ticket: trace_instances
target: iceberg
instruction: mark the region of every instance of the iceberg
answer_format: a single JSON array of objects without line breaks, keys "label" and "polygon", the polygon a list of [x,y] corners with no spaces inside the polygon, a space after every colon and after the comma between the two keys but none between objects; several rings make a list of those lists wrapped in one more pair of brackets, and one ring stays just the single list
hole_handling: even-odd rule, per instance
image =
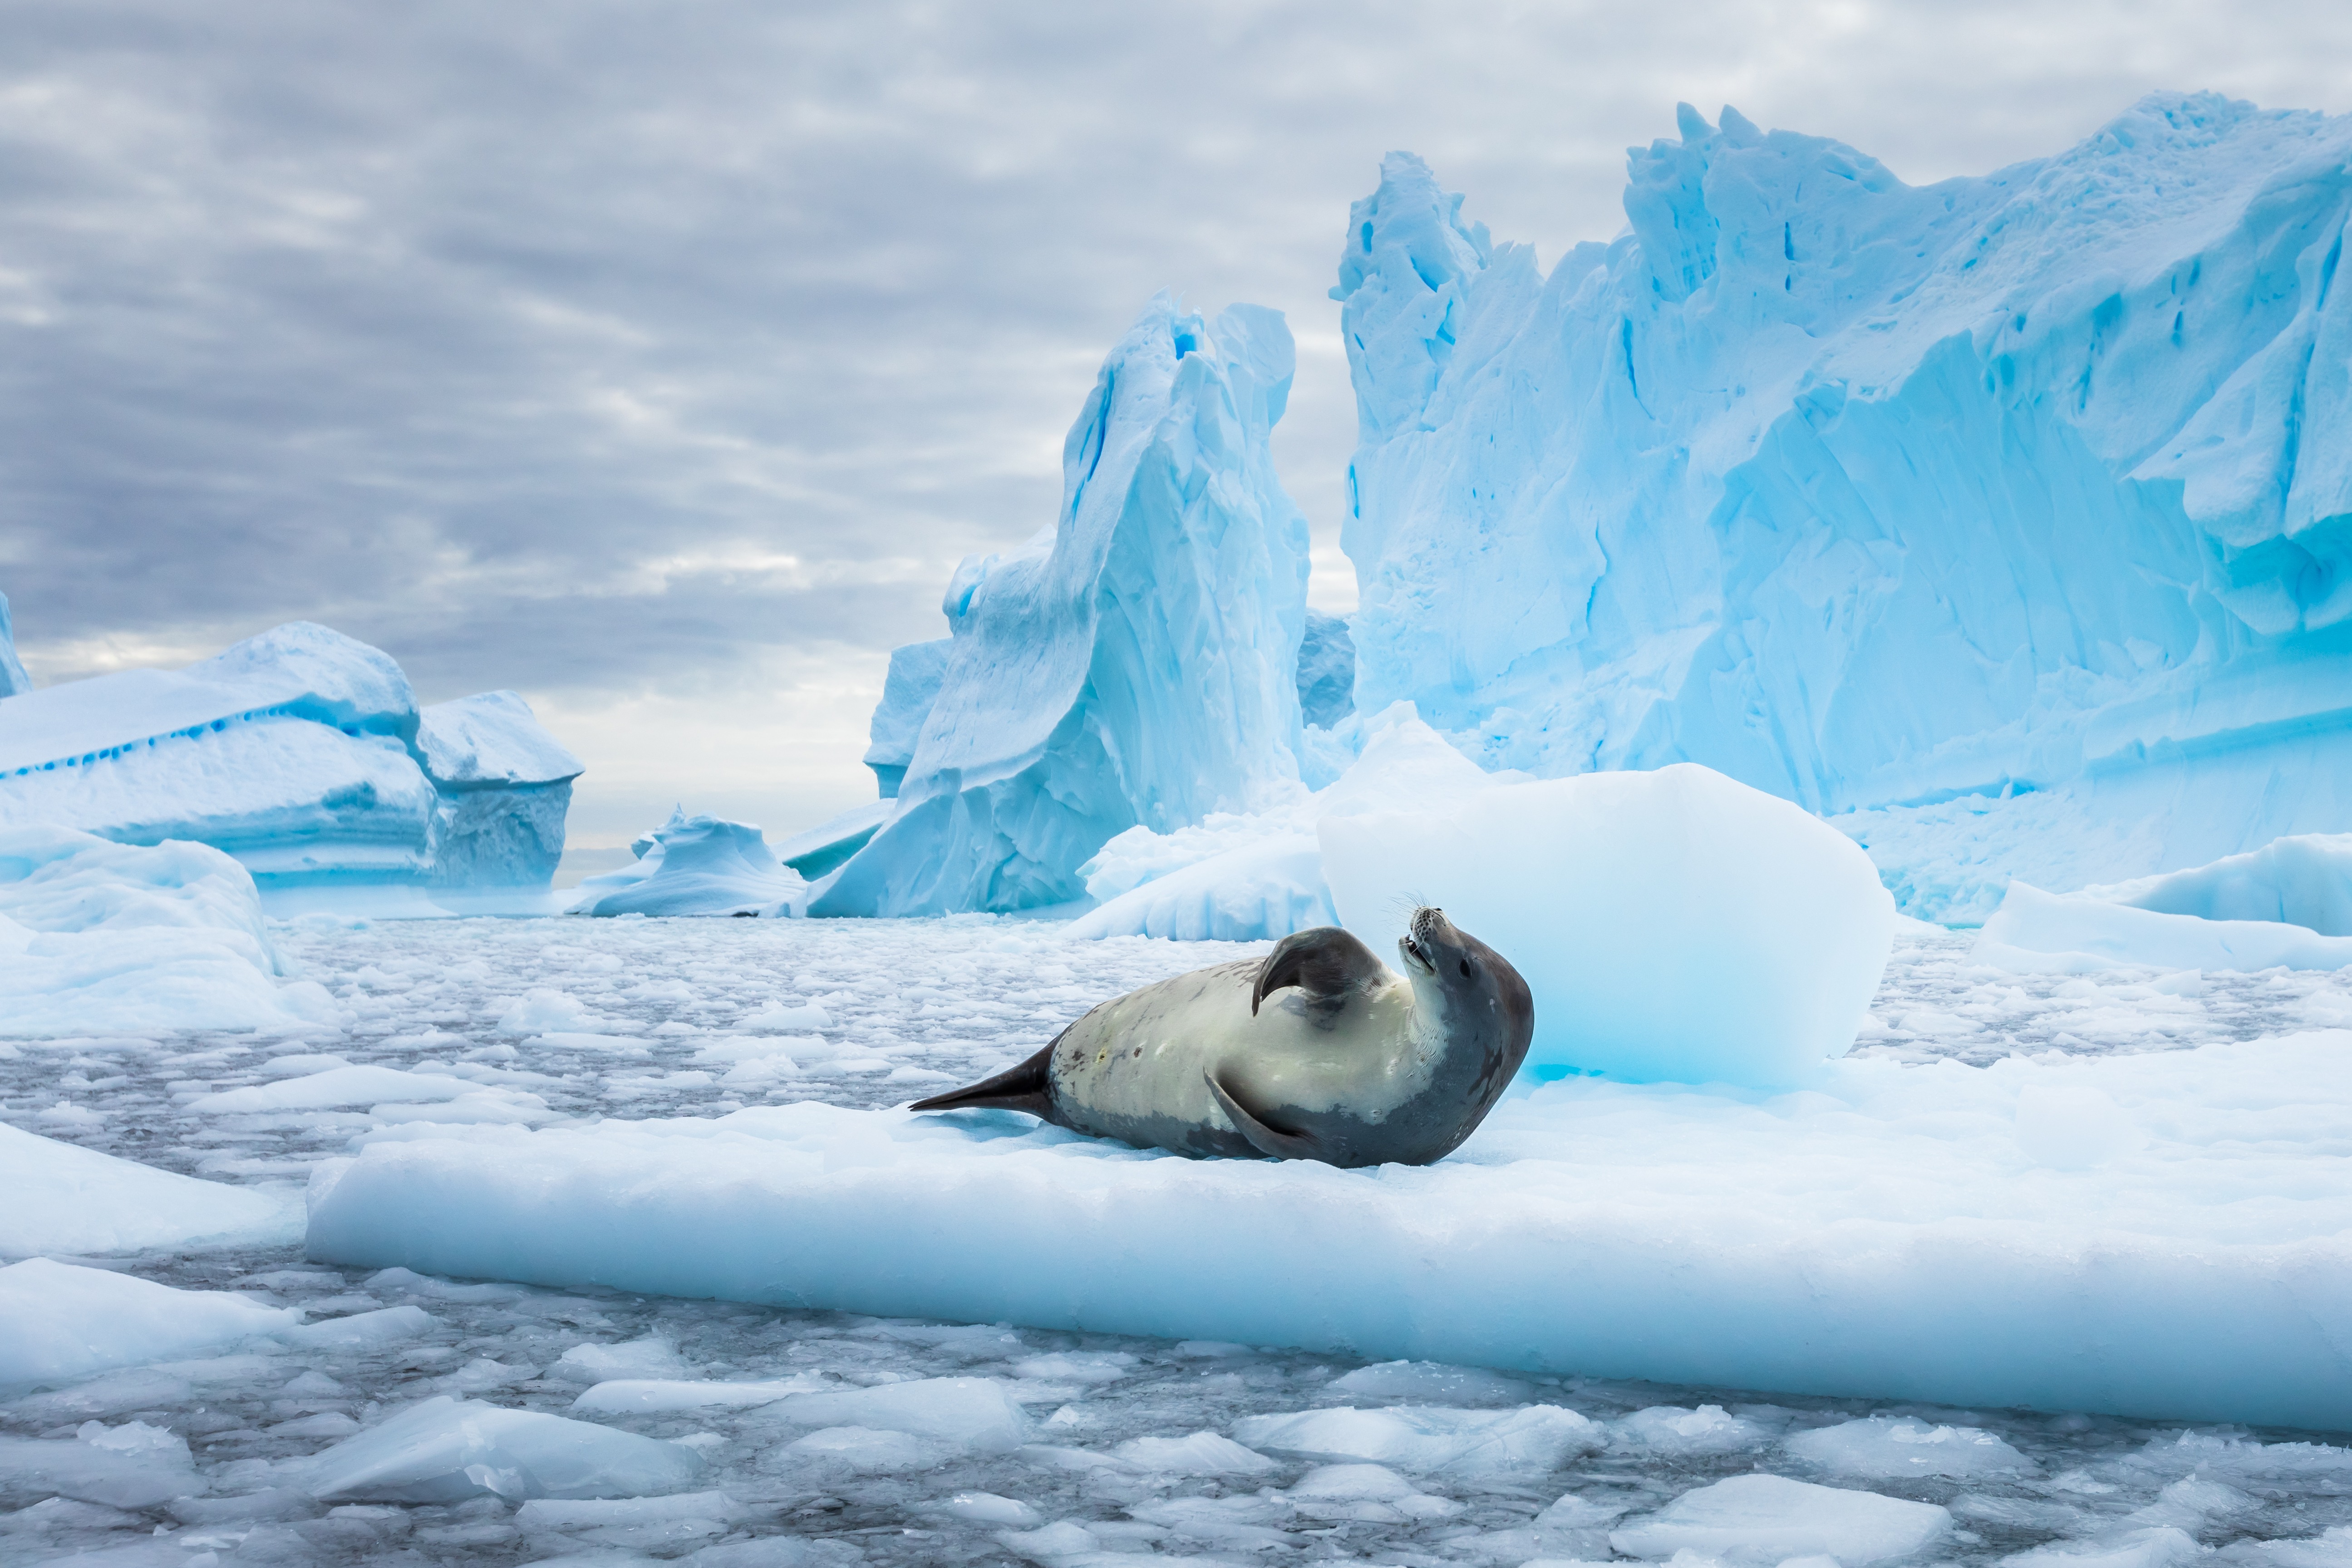
[{"label": "iceberg", "polygon": [[14,640],[12,618],[5,595],[0,593],[0,699],[19,695],[32,690],[31,681],[17,654]]},{"label": "iceberg", "polygon": [[759,827],[704,815],[688,817],[680,805],[665,825],[632,842],[631,848],[638,858],[630,867],[583,880],[568,913],[611,917],[626,913],[657,916],[794,914],[804,901],[809,884],[781,863]]},{"label": "iceberg", "polygon": [[[1528,247],[1494,242],[1416,157],[1397,153],[1349,217],[1337,289],[1360,422],[1342,542],[1358,572],[1357,703],[1370,711],[1404,700],[1484,763],[1551,775],[1697,762],[1850,826],[1915,916],[1981,920],[2011,875],[2031,870],[2063,889],[2189,867],[2289,835],[2352,828],[2352,307],[2336,288],[2352,195],[2352,118],[2262,110],[2210,94],[2156,94],[2058,156],[1917,188],[1840,142],[1679,110],[1680,137],[1631,151],[1622,236],[1577,246],[1545,274]],[[1969,818],[2016,816],[1998,844]]]},{"label": "iceberg", "polygon": [[1304,633],[1295,672],[1303,723],[1327,731],[1355,711],[1356,656],[1348,620],[1309,608],[1306,613]]},{"label": "iceberg", "polygon": [[1079,868],[1116,834],[1137,825],[1165,832],[1216,814],[1254,811],[1297,782],[1301,723],[1297,679],[1308,566],[1307,524],[1275,477],[1267,438],[1284,410],[1295,364],[1292,341],[1278,311],[1237,303],[1209,321],[1160,294],[1109,354],[1066,442],[1060,517],[1017,551],[964,560],[946,590],[950,640],[899,650],[874,726],[869,762],[894,809],[810,905],[812,914],[897,916],[1053,905],[1082,896]]},{"label": "iceberg", "polygon": [[26,1258],[44,1254],[84,1256],[218,1246],[281,1246],[299,1238],[303,1225],[300,1195],[189,1177],[41,1136],[0,1122],[0,1187],[12,1200],[0,1214],[0,1258]]},{"label": "iceberg", "polygon": [[384,653],[315,624],[293,622],[179,671],[136,668],[0,700],[0,826],[62,825],[129,845],[186,839],[222,849],[245,865],[273,910],[373,903],[388,912],[443,913],[442,905],[544,892],[561,854],[572,782],[582,765],[542,731],[517,694],[499,691],[420,709],[400,668]]}]

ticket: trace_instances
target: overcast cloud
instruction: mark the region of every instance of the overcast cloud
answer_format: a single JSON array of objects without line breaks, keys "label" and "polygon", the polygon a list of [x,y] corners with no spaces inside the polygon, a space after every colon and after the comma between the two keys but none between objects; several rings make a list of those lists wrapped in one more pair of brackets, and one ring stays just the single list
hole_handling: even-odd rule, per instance
[{"label": "overcast cloud", "polygon": [[1302,343],[1301,373],[1276,455],[1318,532],[1317,602],[1352,603],[1336,523],[1354,415],[1328,289],[1347,214],[1391,147],[1418,150],[1498,237],[1534,241],[1546,266],[1573,241],[1616,233],[1625,146],[1674,133],[1676,100],[1847,141],[1917,183],[2058,152],[2153,88],[2215,88],[2269,105],[2344,110],[2352,96],[2352,9],[2336,5],[1871,4],[1223,5],[404,4],[69,1],[0,6],[0,574],[37,681],[196,658],[285,619],[318,619],[393,652],[428,700],[511,686],[590,763],[572,818],[575,843],[619,842],[678,799],[793,830],[872,794],[856,757],[890,646],[941,633],[938,595],[961,554],[1014,544],[1055,514],[1060,442],[1104,352],[1160,287],[1211,310],[1241,298],[1284,309]]}]

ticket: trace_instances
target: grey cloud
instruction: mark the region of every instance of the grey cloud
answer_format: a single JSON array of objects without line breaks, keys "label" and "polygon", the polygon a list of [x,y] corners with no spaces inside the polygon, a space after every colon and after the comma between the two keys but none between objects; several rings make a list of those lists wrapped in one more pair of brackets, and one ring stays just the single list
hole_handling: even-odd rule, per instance
[{"label": "grey cloud", "polygon": [[[235,636],[296,616],[321,619],[394,650],[430,698],[492,685],[580,693],[651,689],[760,648],[872,649],[935,631],[937,592],[959,555],[1017,542],[1054,512],[1058,441],[1104,350],[1161,285],[1211,309],[1240,297],[1284,307],[1303,335],[1335,331],[1327,289],[1346,210],[1391,146],[1420,150],[1498,234],[1559,249],[1614,232],[1624,144],[1672,132],[1676,98],[1846,139],[1916,180],[2055,151],[2154,86],[2217,86],[2272,101],[2340,108],[2352,24],[2333,11],[2284,7],[1710,4],[1685,7],[1346,5],[334,5],[14,3],[0,77],[0,574],[37,675],[72,674],[65,651],[135,631]],[[1286,479],[1320,529],[1332,530],[1353,416],[1339,356],[1310,354],[1280,448]]]}]

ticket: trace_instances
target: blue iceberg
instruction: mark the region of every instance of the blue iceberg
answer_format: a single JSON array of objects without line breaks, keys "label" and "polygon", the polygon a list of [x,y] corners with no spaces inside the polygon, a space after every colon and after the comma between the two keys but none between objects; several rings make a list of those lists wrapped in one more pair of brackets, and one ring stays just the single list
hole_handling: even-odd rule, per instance
[{"label": "blue iceberg", "polygon": [[899,650],[867,756],[894,810],[811,904],[812,914],[897,916],[1051,905],[1083,896],[1080,867],[1112,837],[1139,824],[1163,832],[1218,813],[1254,810],[1298,788],[1299,699],[1297,679],[1308,566],[1307,524],[1274,475],[1267,437],[1284,410],[1294,368],[1294,344],[1278,311],[1238,303],[1209,321],[1160,294],[1109,354],[1066,443],[1061,517],[1015,552],[966,559],[944,599],[951,639]]},{"label": "blue iceberg", "polygon": [[798,913],[808,886],[803,879],[781,862],[759,827],[707,815],[687,816],[680,805],[664,826],[638,837],[630,847],[637,859],[629,867],[585,879],[567,912],[593,916],[642,915],[654,916],[789,916]]},{"label": "blue iceberg", "polygon": [[1552,775],[1696,761],[1844,822],[1915,914],[1980,920],[2012,873],[2074,888],[2197,864],[2290,834],[2352,826],[2352,314],[2336,288],[2352,195],[2352,119],[2266,110],[2209,95],[2155,95],[2060,156],[1917,188],[1841,143],[1681,110],[1681,137],[1631,153],[1624,235],[1572,249],[1546,275],[1528,247],[1493,242],[1414,156],[1388,157],[1378,191],[1351,210],[1337,289],[1361,425],[1343,542],[1359,573],[1357,706],[1370,712],[1403,699],[1485,764]]},{"label": "blue iceberg", "polygon": [[228,852],[250,871],[267,906],[278,911],[323,905],[428,913],[544,895],[562,853],[571,786],[583,765],[539,726],[520,696],[500,691],[420,708],[405,677],[388,655],[322,626],[299,621],[258,636],[180,671],[137,669],[59,685],[0,700],[0,826],[66,826],[126,845],[191,839]]}]

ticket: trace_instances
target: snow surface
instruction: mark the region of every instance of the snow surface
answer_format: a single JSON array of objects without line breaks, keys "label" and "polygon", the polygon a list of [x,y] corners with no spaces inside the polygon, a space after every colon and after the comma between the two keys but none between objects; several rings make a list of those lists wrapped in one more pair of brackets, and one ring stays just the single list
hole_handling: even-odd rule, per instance
[{"label": "snow surface", "polygon": [[[2333,288],[2352,201],[2352,119],[2259,109],[2209,94],[2156,94],[2057,156],[1917,189],[1841,143],[1683,110],[1680,135],[1630,153],[1623,235],[1575,247],[1544,276],[1528,247],[1494,243],[1416,157],[1392,153],[1348,221],[1337,289],[1360,419],[1342,544],[1358,569],[1358,703],[1370,710],[1404,699],[1486,762],[1548,774],[1698,761],[1820,812],[1846,813],[1912,914],[1980,920],[2011,873],[2064,890],[2197,864],[2290,834],[2352,828],[2352,576],[2347,296]],[[2017,818],[1989,838],[1969,818]]]},{"label": "snow surface", "polygon": [[[1110,353],[1066,442],[1061,516],[1015,552],[965,559],[942,601],[953,638],[895,792],[896,811],[811,906],[815,914],[902,915],[1060,904],[1081,895],[1080,864],[1126,827],[1177,828],[1213,812],[1255,811],[1297,779],[1301,728],[1296,677],[1308,571],[1307,523],[1275,477],[1267,440],[1286,404],[1296,355],[1280,312],[1237,303],[1209,322],[1160,294]],[[883,787],[935,655],[904,649],[874,724]]]},{"label": "snow surface", "polygon": [[70,826],[128,844],[183,839],[210,844],[237,858],[278,905],[406,900],[420,913],[440,913],[428,893],[460,899],[481,889],[545,889],[560,857],[571,782],[581,765],[541,730],[520,696],[502,691],[419,710],[405,678],[387,655],[320,626],[293,622],[179,671],[137,669],[58,685],[0,701],[0,826]]},{"label": "snow surface", "polygon": [[1432,902],[1504,956],[1527,978],[1537,1005],[1530,1066],[1632,1079],[1783,1086],[1804,1083],[1851,1046],[1886,967],[1895,911],[1869,859],[1850,841],[1798,807],[1693,763],[1641,773],[1601,773],[1472,791],[1448,809],[1323,817],[1318,825],[1324,867],[1342,922],[1378,951],[1392,948],[1404,910]]},{"label": "snow surface", "polygon": [[796,914],[805,906],[808,885],[802,877],[782,865],[759,827],[702,814],[688,817],[679,806],[666,824],[632,843],[638,858],[625,868],[583,879],[567,912],[593,916],[645,915],[648,916]]},{"label": "snow surface", "polygon": [[2191,915],[2164,913],[2084,895],[2054,896],[2021,880],[2011,880],[2001,906],[1980,930],[1976,952],[1983,961],[2006,967],[2090,969],[2124,965],[2254,972],[2273,968],[2338,969],[2352,964],[2352,936],[2322,936],[2301,925],[2254,920],[2212,920]]},{"label": "snow surface", "polygon": [[[598,1552],[605,1563],[930,1563],[1023,1554],[1051,1568],[1102,1553],[1198,1560],[1491,1563],[1609,1558],[1611,1531],[1708,1527],[1675,1503],[1721,1480],[1760,1473],[1946,1510],[1935,1560],[1990,1564],[2028,1552],[2034,1568],[2075,1562],[2336,1564],[2352,1540],[2352,1448],[2305,1434],[1816,1396],[1395,1361],[1214,1342],[906,1320],[327,1268],[266,1237],[192,1254],[164,1232],[128,1268],[164,1285],[309,1309],[311,1324],[0,1403],[0,1557],[119,1551],[121,1562],[516,1563]],[[1013,1060],[1084,1007],[1139,983],[1260,949],[1118,939],[1072,942],[1052,926],[985,919],[883,923],[677,921],[353,922],[310,916],[269,934],[335,996],[338,1033],[311,1040],[200,1032],[21,1042],[0,1052],[0,1118],[54,1131],[68,1155],[131,1154],[225,1199],[364,1146],[444,1136],[412,1115],[450,1113],[463,1100],[236,1110],[195,1110],[207,1098],[362,1066],[538,1100],[567,1126],[604,1116],[711,1118],[750,1104],[879,1107]],[[1962,1157],[2015,1162],[2009,1189],[2083,1226],[2184,1146],[2160,1124],[2138,1152],[2121,1149],[2157,1103],[2114,1081],[2104,1129],[2066,1101],[2066,1074],[2143,1063],[2158,1085],[2233,1043],[2257,1062],[2295,1031],[2352,1021],[2352,979],[2336,973],[2010,974],[1974,963],[1966,940],[1905,928],[1863,1041],[1842,1066],[1918,1075],[1916,1110],[1886,1130],[1901,1154],[1944,1152],[1908,1175],[1900,1158],[1854,1173],[1842,1197],[1825,1167],[1822,1203],[1860,1205],[1890,1171],[1889,1208],[1920,1203]],[[704,1463],[675,1490],[597,1501],[328,1502],[301,1489],[315,1458],[441,1395],[474,1407],[535,1412],[687,1448]],[[1629,1107],[1616,1135],[1595,1117],[1591,1201],[1647,1205],[1641,1225],[1661,1243],[1717,1203],[1714,1130],[1758,1149],[1780,1113],[1839,1137],[1832,1110],[1808,1100],[1588,1083],[1550,1088]],[[1544,1406],[1590,1422],[1608,1445],[1547,1470],[1496,1450],[1494,1464],[1258,1451],[1237,1434],[1322,1413],[1319,1441],[1359,1451],[1411,1433],[1462,1436],[1479,1415],[1531,1434],[1573,1427]],[[2209,1088],[2206,1126],[2246,1131],[2242,1175],[2278,1162],[2233,1205],[2217,1191],[2197,1222],[2333,1199],[2335,1154],[2299,1160],[2262,1087],[2284,1060],[2215,1081],[2255,1086],[2244,1104]],[[514,1035],[499,1025],[534,990],[622,1033]],[[1613,1171],[1669,1172],[1653,1100],[1688,1103],[1687,1169],[1655,1195]],[[1981,1433],[2024,1458],[2022,1468],[1885,1471],[1885,1455],[1979,1453]],[[787,1397],[939,1385],[898,1406],[776,1412]],[[1911,1322],[1910,1349],[1933,1360],[1955,1329],[1937,1316]],[[2174,1194],[2149,1178],[2146,1210],[2114,1209],[2126,1234]],[[2315,1141],[2340,1116],[2324,1099],[2301,1112]],[[2234,1330],[2185,1358],[2234,1352]]]}]

